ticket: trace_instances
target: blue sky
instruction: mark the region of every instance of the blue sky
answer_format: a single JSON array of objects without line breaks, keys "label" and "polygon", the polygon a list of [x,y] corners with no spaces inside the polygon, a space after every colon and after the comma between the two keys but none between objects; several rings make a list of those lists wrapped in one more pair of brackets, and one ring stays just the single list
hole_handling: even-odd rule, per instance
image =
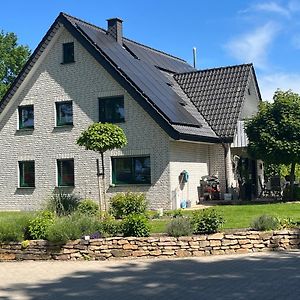
[{"label": "blue sky", "polygon": [[49,0],[29,1],[14,0],[1,3],[0,20],[0,28],[6,32],[14,32],[18,35],[20,43],[28,45],[31,49],[35,48],[59,13],[63,11],[106,29],[106,18],[119,17],[124,20],[124,35],[129,38],[180,57],[192,63],[192,48],[197,47],[197,67],[200,69],[244,63],[254,63],[263,99],[271,99],[276,89],[291,89],[296,92],[300,93],[300,0],[275,1],[239,0],[213,0],[209,1],[197,0],[153,0],[149,1],[125,0],[98,1],[94,0]]}]

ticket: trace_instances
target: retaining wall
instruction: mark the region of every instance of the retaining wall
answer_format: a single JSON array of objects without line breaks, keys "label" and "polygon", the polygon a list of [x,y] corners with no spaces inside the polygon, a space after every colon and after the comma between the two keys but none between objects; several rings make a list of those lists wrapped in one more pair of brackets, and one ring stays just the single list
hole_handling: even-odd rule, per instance
[{"label": "retaining wall", "polygon": [[294,230],[287,230],[267,232],[246,231],[231,233],[217,233],[209,235],[201,235],[175,238],[162,236],[158,237],[139,238],[133,237],[124,238],[120,237],[105,238],[90,240],[80,240],[70,241],[63,245],[50,243],[43,240],[36,240],[20,243],[0,243],[0,261],[29,260],[104,260],[122,258],[153,257],[184,257],[213,255],[247,253],[260,251],[300,249],[300,229]]}]

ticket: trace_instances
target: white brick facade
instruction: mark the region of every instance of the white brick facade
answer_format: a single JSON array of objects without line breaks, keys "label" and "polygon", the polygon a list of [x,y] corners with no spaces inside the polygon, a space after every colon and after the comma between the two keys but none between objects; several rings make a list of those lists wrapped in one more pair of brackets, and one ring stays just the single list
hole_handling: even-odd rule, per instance
[{"label": "white brick facade", "polygon": [[[91,198],[98,202],[98,187],[96,161],[101,156],[76,145],[76,140],[80,134],[90,124],[99,120],[99,97],[115,96],[124,95],[125,117],[125,123],[119,124],[124,130],[128,140],[128,145],[122,149],[113,151],[105,154],[105,168],[107,193],[109,197],[117,192],[136,191],[145,192],[151,208],[159,208],[170,209],[174,207],[174,192],[178,186],[178,177],[181,171],[187,170],[191,176],[187,188],[180,195],[195,204],[198,198],[197,189],[201,176],[209,174],[218,174],[223,181],[224,175],[224,162],[222,146],[196,143],[172,142],[169,137],[159,126],[140,106],[107,72],[66,30],[62,29],[50,49],[37,66],[28,76],[29,80],[20,87],[21,92],[16,94],[2,116],[0,124],[0,210],[33,210],[41,206],[56,188],[57,184],[57,159],[67,158],[74,159],[75,177],[75,187],[67,190],[86,198]],[[129,156],[150,155],[151,163],[151,185],[137,185],[111,186],[111,156],[125,155]],[[73,106],[73,126],[59,128],[55,126],[55,102],[72,100]],[[19,188],[18,167],[18,161],[35,160],[35,188]],[[31,131],[18,131],[18,106],[32,104],[34,108],[35,128]],[[74,42],[75,50],[75,62],[67,65],[62,64],[62,44],[68,42]]]}]

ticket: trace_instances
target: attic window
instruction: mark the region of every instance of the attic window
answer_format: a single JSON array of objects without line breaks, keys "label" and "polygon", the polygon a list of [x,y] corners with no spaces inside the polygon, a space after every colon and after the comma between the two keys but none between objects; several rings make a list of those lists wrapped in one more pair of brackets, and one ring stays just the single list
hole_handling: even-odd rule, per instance
[{"label": "attic window", "polygon": [[74,43],[72,42],[68,43],[64,43],[63,46],[63,64],[66,64],[75,62],[74,57]]}]

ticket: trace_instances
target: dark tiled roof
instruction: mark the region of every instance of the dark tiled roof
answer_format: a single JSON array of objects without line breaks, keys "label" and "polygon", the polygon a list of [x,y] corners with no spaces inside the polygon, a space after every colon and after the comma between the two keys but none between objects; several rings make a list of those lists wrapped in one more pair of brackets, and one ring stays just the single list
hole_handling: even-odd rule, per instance
[{"label": "dark tiled roof", "polygon": [[[69,21],[89,42],[96,46],[100,53],[107,57],[110,62],[144,95],[160,112],[170,123],[194,126],[201,126],[198,120],[193,117],[180,103],[181,99],[177,93],[169,86],[170,82],[161,72],[159,69],[149,62],[149,56],[156,51],[145,50],[136,51],[136,48],[143,48],[138,45],[132,48],[137,54],[133,55],[102,30],[98,28],[74,18],[66,16]],[[160,61],[162,66],[166,67],[166,63],[173,59],[161,54],[155,54],[153,61]],[[174,58],[175,65],[179,62],[183,65],[183,61]],[[139,53],[147,53],[142,57],[138,57]],[[166,57],[166,59],[158,58],[158,55]],[[180,68],[183,70],[188,68]],[[148,58],[144,60],[145,56]],[[132,47],[133,43],[129,46]]]},{"label": "dark tiled roof", "polygon": [[254,72],[252,64],[244,64],[246,65],[241,65],[210,69],[180,74],[175,74],[174,77],[181,87],[217,135],[223,138],[233,138],[235,132],[238,119],[242,106],[247,85],[250,79],[251,72]]}]

